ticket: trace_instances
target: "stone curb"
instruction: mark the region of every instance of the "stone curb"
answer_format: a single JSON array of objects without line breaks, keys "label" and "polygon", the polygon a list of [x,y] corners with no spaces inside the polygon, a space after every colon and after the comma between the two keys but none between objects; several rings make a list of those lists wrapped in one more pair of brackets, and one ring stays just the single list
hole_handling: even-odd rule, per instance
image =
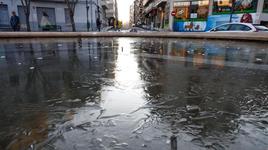
[{"label": "stone curb", "polygon": [[268,31],[267,33],[263,32],[243,33],[239,32],[225,33],[221,33],[195,32],[144,32],[140,33],[120,32],[0,32],[0,39],[17,38],[66,38],[79,37],[83,38],[92,37],[139,37],[143,38],[147,37],[154,38],[184,38],[205,39],[214,39],[233,40],[237,40],[258,41],[268,41]]}]

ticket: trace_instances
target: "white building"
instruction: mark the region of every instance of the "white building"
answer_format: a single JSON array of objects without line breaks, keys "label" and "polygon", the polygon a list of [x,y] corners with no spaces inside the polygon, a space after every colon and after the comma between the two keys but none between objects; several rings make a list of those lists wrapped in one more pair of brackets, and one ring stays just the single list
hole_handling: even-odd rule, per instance
[{"label": "white building", "polygon": [[129,17],[130,15],[129,22],[129,27],[131,27],[134,23],[134,5],[133,3],[130,7],[130,10],[129,14],[130,12]]},{"label": "white building", "polygon": [[[31,0],[31,5],[30,22],[32,31],[36,31],[41,30],[39,25],[41,20],[42,14],[44,11],[48,14],[50,22],[54,25],[60,26],[63,31],[71,31],[70,19],[67,7],[64,0]],[[87,19],[90,25],[89,31],[96,31],[97,29],[96,24],[96,20],[99,16],[103,23],[103,25],[107,24],[106,12],[107,6],[105,0],[80,0],[76,6],[74,19],[75,21],[77,31],[87,31]],[[12,11],[16,11],[21,21],[21,30],[26,30],[26,21],[24,12],[22,8],[21,1],[19,0],[0,0],[0,29],[7,28],[9,27],[9,22],[11,15]],[[88,11],[87,8],[86,2],[88,2]],[[88,18],[87,16],[87,12],[88,12]]]},{"label": "white building", "polygon": [[105,1],[107,5],[106,16],[108,19],[110,23],[111,26],[112,23],[110,22],[114,20],[113,19],[117,20],[118,18],[117,2],[117,1],[118,0],[103,0]]}]

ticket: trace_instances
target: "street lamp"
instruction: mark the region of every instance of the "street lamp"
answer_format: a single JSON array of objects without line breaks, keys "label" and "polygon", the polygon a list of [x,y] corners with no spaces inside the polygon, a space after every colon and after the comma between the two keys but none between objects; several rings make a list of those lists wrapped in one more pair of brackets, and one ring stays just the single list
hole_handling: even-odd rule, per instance
[{"label": "street lamp", "polygon": [[89,9],[88,0],[86,0],[86,10],[87,24],[87,31],[89,32],[90,25],[89,20],[89,16],[88,15]]}]

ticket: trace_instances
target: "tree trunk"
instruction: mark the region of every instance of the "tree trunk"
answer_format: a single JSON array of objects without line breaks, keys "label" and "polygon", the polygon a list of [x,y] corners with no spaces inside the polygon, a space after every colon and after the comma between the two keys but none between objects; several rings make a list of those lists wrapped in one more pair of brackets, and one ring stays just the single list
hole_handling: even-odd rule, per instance
[{"label": "tree trunk", "polygon": [[71,12],[70,17],[70,19],[72,27],[72,31],[75,32],[76,32],[76,28],[74,18],[74,16]]},{"label": "tree trunk", "polygon": [[30,32],[31,31],[30,22],[29,18],[30,14],[26,14],[26,19],[27,31]]}]

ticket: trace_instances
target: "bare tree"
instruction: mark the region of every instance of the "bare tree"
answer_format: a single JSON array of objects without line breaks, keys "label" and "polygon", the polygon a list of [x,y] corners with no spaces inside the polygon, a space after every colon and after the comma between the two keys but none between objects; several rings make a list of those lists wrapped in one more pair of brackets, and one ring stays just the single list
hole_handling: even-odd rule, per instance
[{"label": "bare tree", "polygon": [[74,18],[76,4],[78,3],[78,0],[65,0],[65,2],[67,6],[69,12],[71,24],[72,26],[72,31],[75,32],[76,30]]},{"label": "bare tree", "polygon": [[31,31],[30,22],[29,18],[30,14],[30,10],[31,0],[21,0],[22,6],[26,17],[26,21],[27,31]]}]

